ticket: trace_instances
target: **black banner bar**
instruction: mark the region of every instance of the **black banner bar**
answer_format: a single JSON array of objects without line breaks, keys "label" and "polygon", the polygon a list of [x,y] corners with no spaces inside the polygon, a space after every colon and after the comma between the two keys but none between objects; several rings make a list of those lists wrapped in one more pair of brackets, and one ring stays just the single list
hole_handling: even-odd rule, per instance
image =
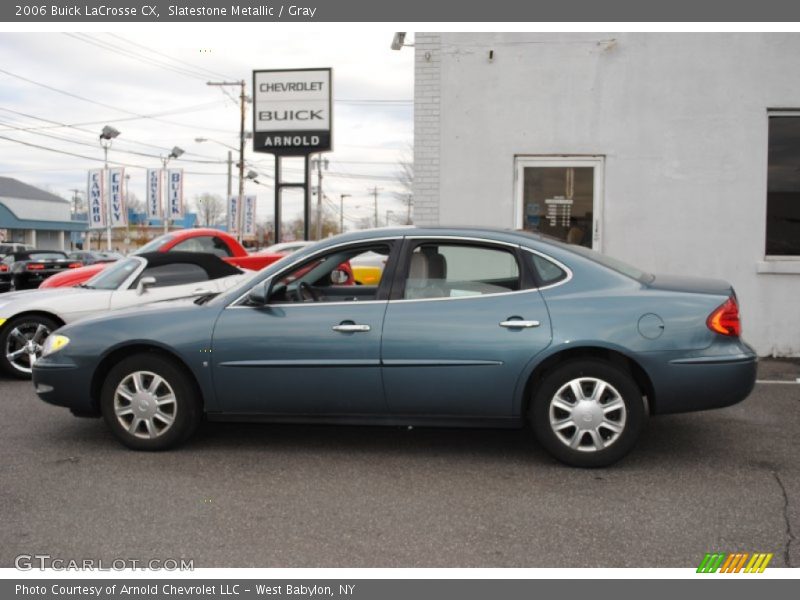
[{"label": "black banner bar", "polygon": [[385,21],[418,22],[793,22],[800,21],[800,3],[783,0],[671,0],[667,2],[635,0],[528,0],[460,0],[404,0],[380,2],[373,0],[298,0],[294,3],[238,0],[62,0],[12,0],[0,3],[0,19],[10,23],[63,22],[369,22]]},{"label": "black banner bar", "polygon": [[796,580],[712,575],[698,575],[696,579],[662,580],[574,579],[570,580],[518,579],[487,580],[483,579],[365,579],[254,580],[218,579],[128,579],[36,579],[0,581],[0,597],[5,599],[54,600],[82,600],[92,598],[107,600],[160,600],[164,599],[205,600],[224,598],[231,600],[433,600],[456,599],[460,600],[566,598],[646,598],[650,600],[673,600],[677,598],[722,598],[729,600],[752,598],[790,598],[796,595]]}]

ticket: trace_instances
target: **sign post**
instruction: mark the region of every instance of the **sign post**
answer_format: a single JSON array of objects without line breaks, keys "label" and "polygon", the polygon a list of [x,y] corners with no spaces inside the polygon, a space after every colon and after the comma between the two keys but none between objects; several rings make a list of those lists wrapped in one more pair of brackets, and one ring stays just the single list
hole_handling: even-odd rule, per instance
[{"label": "sign post", "polygon": [[[281,190],[287,187],[304,188],[304,239],[309,240],[310,224],[310,166],[309,155],[332,150],[332,68],[312,69],[278,70],[257,70],[253,72],[254,105],[253,112],[253,152],[270,153],[275,156],[275,224],[274,243],[280,242],[281,232]],[[281,159],[285,156],[304,156],[304,181],[300,183],[284,183],[281,178]]]}]

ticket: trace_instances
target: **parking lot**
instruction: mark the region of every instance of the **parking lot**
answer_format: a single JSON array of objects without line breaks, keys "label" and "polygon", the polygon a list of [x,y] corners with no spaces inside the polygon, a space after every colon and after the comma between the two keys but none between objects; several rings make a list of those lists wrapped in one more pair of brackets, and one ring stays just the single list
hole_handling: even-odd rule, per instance
[{"label": "parking lot", "polygon": [[[694,567],[709,550],[774,552],[773,566],[800,566],[800,467],[798,457],[800,422],[800,385],[759,384],[748,401],[728,409],[652,419],[637,450],[617,466],[602,470],[580,470],[561,466],[540,449],[527,431],[449,430],[208,423],[188,445],[176,451],[154,454],[130,452],[117,444],[101,420],[78,419],[37,399],[30,383],[0,379],[0,455],[0,567],[13,566],[15,555],[39,553],[70,559],[191,558],[197,567],[624,567]],[[800,375],[797,364],[762,365],[762,379],[792,379]]]}]

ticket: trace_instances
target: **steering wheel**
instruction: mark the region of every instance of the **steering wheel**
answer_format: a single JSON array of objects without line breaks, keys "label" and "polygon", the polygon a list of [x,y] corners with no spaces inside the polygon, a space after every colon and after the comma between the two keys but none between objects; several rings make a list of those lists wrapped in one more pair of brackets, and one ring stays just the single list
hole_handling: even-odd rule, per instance
[{"label": "steering wheel", "polygon": [[320,300],[320,295],[306,282],[300,282],[295,289],[295,297],[298,302],[304,302],[311,301],[316,302]]}]

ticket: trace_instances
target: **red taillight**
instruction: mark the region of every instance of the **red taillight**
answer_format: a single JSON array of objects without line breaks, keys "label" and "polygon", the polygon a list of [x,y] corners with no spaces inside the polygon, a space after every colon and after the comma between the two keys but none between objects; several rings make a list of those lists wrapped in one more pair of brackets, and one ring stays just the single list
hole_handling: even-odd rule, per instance
[{"label": "red taillight", "polygon": [[72,269],[73,268],[78,268],[83,266],[84,265],[80,262],[73,262],[75,263],[70,263],[68,266],[68,268]]},{"label": "red taillight", "polygon": [[723,335],[738,337],[741,335],[741,325],[738,305],[734,297],[729,297],[725,302],[711,313],[707,320],[707,325],[710,330]]},{"label": "red taillight", "polygon": [[8,270],[8,266],[5,264],[0,264],[0,272],[7,272]]},{"label": "red taillight", "polygon": [[33,271],[34,270],[42,270],[46,267],[42,264],[33,263],[27,265],[27,270]]}]

